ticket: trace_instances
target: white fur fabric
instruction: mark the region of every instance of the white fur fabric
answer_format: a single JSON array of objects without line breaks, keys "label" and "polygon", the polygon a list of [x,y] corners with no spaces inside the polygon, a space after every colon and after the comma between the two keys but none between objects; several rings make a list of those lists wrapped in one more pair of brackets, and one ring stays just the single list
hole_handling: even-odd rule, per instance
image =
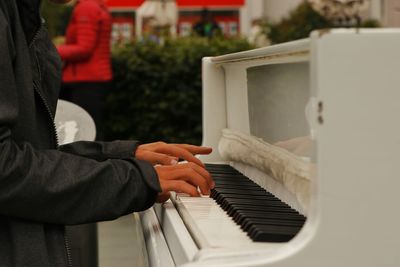
[{"label": "white fur fabric", "polygon": [[219,144],[219,150],[220,154],[225,160],[230,161],[241,162],[253,166],[269,175],[284,186],[289,191],[296,196],[298,202],[306,213],[307,212],[310,198],[310,187],[311,165],[307,160],[296,155],[282,148],[270,144],[257,137],[252,136],[228,129],[224,129]]}]

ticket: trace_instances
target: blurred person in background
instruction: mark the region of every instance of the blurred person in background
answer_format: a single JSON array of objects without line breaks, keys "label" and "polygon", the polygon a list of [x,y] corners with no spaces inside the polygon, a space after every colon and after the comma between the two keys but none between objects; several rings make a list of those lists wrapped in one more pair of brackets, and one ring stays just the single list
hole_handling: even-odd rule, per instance
[{"label": "blurred person in background", "polygon": [[214,19],[211,12],[208,9],[204,8],[201,13],[201,17],[200,21],[195,24],[194,25],[192,29],[193,33],[198,36],[211,38],[217,36],[222,36],[222,31],[221,29]]},{"label": "blurred person in background", "polygon": [[[193,155],[198,154],[210,154],[211,148],[180,144],[168,144],[161,142],[140,145],[137,141],[93,142],[83,141],[59,146],[54,125],[54,119],[61,80],[61,63],[58,53],[49,38],[40,15],[40,0],[8,0],[0,2],[0,181],[0,266],[5,267],[67,267],[80,266],[71,259],[71,246],[65,234],[65,225],[75,225],[115,219],[123,215],[149,208],[156,202],[162,202],[167,200],[171,191],[187,193],[192,196],[207,195],[215,184],[201,161]],[[178,159],[185,159],[187,163],[177,164]],[[53,0],[53,2],[68,2],[68,0]]]},{"label": "blurred person in background", "polygon": [[111,85],[112,76],[110,43],[111,33],[111,17],[103,0],[78,0],[75,5],[71,18],[66,31],[66,43],[57,47],[59,53],[64,64],[63,71],[63,83],[60,98],[70,101],[84,108],[92,117],[96,123],[97,140],[103,140],[103,117],[105,96]]}]

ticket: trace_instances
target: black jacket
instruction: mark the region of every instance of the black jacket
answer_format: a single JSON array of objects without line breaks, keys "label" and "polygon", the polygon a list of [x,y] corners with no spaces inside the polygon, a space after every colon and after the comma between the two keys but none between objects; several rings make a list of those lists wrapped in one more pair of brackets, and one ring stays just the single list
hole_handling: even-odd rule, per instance
[{"label": "black jacket", "polygon": [[55,49],[49,40],[38,11],[41,0],[0,0],[0,266],[28,266],[32,267],[63,266],[70,266],[64,231],[64,224],[78,224],[113,219],[125,214],[149,208],[154,202],[160,187],[156,173],[150,164],[137,160],[133,157],[137,144],[129,141],[119,141],[107,143],[97,142],[79,142],[57,148],[57,140],[53,122],[60,82],[60,61]]}]

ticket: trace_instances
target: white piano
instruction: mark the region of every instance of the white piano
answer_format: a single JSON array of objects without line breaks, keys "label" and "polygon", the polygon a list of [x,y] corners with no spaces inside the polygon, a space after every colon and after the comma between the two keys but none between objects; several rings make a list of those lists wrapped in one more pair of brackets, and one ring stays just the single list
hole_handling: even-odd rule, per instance
[{"label": "white piano", "polygon": [[[232,54],[203,59],[203,145],[214,147],[214,153],[201,159],[205,162],[217,164],[207,166],[217,182],[218,197],[191,198],[179,195],[162,205],[158,205],[140,215],[150,266],[275,266],[305,266],[309,267],[348,266],[400,266],[400,46],[400,29],[361,30],[338,29],[313,32],[308,39]],[[284,217],[274,217],[274,205],[269,205],[270,196],[275,197],[289,215],[289,223]],[[236,221],[240,220],[255,224],[255,229],[246,232]],[[232,207],[238,209],[232,217]],[[252,208],[246,204],[256,203]],[[258,195],[264,191],[266,196]]]}]

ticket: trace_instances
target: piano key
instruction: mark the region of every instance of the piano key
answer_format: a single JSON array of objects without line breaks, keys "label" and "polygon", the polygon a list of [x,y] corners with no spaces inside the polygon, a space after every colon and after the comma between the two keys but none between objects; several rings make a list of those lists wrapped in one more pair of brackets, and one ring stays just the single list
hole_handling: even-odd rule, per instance
[{"label": "piano key", "polygon": [[207,241],[214,247],[236,247],[241,245],[239,244],[250,244],[253,242],[246,232],[245,232],[216,204],[214,200],[208,197],[192,198],[194,197],[179,196],[179,201],[181,201],[186,209],[188,211],[201,232],[203,236],[207,236]]},{"label": "piano key", "polygon": [[237,209],[233,215],[232,218],[240,224],[241,221],[246,218],[271,218],[271,216],[278,217],[283,219],[292,220],[303,220],[303,217],[293,212],[288,212],[275,207],[271,207],[266,209],[257,211],[240,209],[241,210]]},{"label": "piano key", "polygon": [[249,181],[237,180],[233,179],[233,180],[224,179],[220,179],[213,177],[213,179],[217,187],[222,188],[224,188],[224,186],[240,186],[243,188],[250,188],[248,189],[255,188],[260,188],[260,186],[259,186],[253,182]]},{"label": "piano key", "polygon": [[226,193],[243,194],[250,194],[269,195],[273,195],[271,194],[262,188],[258,187],[259,188],[248,188],[245,186],[242,188],[234,188],[236,189],[222,187],[218,187],[214,190],[217,191],[219,193]]},{"label": "piano key", "polygon": [[281,213],[273,211],[267,212],[247,212],[241,211],[237,213],[235,217],[233,217],[233,220],[240,225],[244,225],[245,223],[254,219],[280,219],[289,221],[293,220],[295,221],[304,222],[304,219],[294,214],[289,214]]},{"label": "piano key", "polygon": [[[239,194],[237,198],[231,197],[225,197],[224,202],[225,200],[227,204],[225,210],[229,209],[229,207],[236,206],[246,206],[251,207],[254,209],[263,209],[263,207],[269,207],[271,206],[280,207],[283,209],[290,210],[294,212],[299,213],[298,212],[294,210],[281,201],[271,196],[267,196],[262,200],[256,200],[244,198],[240,195]],[[260,203],[254,204],[253,203],[257,201],[261,202]],[[225,205],[225,202],[221,203]]]},{"label": "piano key", "polygon": [[225,202],[228,204],[242,204],[252,206],[264,206],[268,205],[272,202],[274,202],[278,203],[282,205],[287,205],[279,199],[273,196],[272,195],[269,199],[265,200],[257,200],[249,199],[231,198],[227,197],[226,200],[230,202]]},{"label": "piano key", "polygon": [[273,207],[278,208],[283,212],[288,212],[296,214],[303,217],[304,218],[305,217],[299,214],[299,213],[288,206],[284,203],[280,201],[273,198],[265,200],[262,201],[262,205],[252,205],[252,200],[236,198],[225,198],[224,201],[227,201],[222,203],[224,210],[228,211],[228,212],[233,209],[241,209],[254,210],[254,211],[270,209],[270,207]]},{"label": "piano key", "polygon": [[288,208],[284,207],[280,206],[282,205],[277,205],[273,202],[267,206],[264,207],[260,206],[252,206],[237,204],[233,204],[226,210],[227,214],[233,217],[238,211],[256,211],[254,212],[261,211],[265,211],[276,210],[279,212],[283,212],[287,213],[294,212]]},{"label": "piano key", "polygon": [[267,195],[259,195],[261,196],[255,195],[256,196],[248,195],[242,195],[227,193],[220,193],[216,199],[217,203],[221,203],[223,200],[223,198],[235,198],[235,195],[237,199],[244,199],[261,200],[270,200],[271,198],[271,196]]},{"label": "piano key", "polygon": [[212,168],[205,168],[210,171],[211,171],[216,174],[236,174],[240,175],[241,173],[236,170],[232,169],[224,169],[216,168],[210,167]]},{"label": "piano key", "polygon": [[225,181],[229,180],[230,181],[239,181],[241,182],[255,184],[255,183],[246,177],[242,175],[223,174],[216,174],[212,172],[214,180],[218,180]]},{"label": "piano key", "polygon": [[282,226],[263,226],[249,232],[248,235],[255,241],[279,242],[287,242],[291,240],[298,232],[300,230],[298,227]]},{"label": "piano key", "polygon": [[255,187],[251,185],[245,186],[247,185],[241,185],[241,186],[238,184],[233,185],[227,184],[223,184],[221,185],[216,183],[215,187],[215,191],[220,192],[228,192],[232,191],[236,192],[239,191],[245,192],[254,191],[261,191],[260,188]]},{"label": "piano key", "polygon": [[258,188],[260,187],[256,184],[252,182],[251,183],[249,182],[238,181],[222,180],[214,179],[214,181],[217,187],[232,186],[239,186],[249,188]]},{"label": "piano key", "polygon": [[231,198],[227,197],[222,201],[221,206],[224,210],[228,210],[232,205],[236,204],[240,204],[257,207],[260,206],[266,206],[272,203],[273,202],[275,202],[279,204],[284,204],[283,202],[278,199],[274,197],[269,198],[271,199],[263,200],[241,199],[235,198]]},{"label": "piano key", "polygon": [[215,181],[216,186],[212,191],[210,197],[214,199],[227,213],[254,241],[277,242],[285,242],[293,238],[298,232],[304,224],[305,218],[286,204],[239,172],[229,166],[223,165],[211,165],[207,164],[206,166]]},{"label": "piano key", "polygon": [[305,223],[302,221],[294,221],[278,219],[270,218],[272,219],[249,219],[241,225],[241,227],[244,231],[248,232],[251,229],[255,227],[257,227],[261,225],[281,225],[292,226],[303,227],[301,226]]},{"label": "piano key", "polygon": [[216,189],[212,190],[212,194],[216,197],[220,196],[219,195],[227,194],[244,195],[261,196],[270,195],[264,190],[259,189],[249,190],[238,189],[222,188],[214,188]]}]

